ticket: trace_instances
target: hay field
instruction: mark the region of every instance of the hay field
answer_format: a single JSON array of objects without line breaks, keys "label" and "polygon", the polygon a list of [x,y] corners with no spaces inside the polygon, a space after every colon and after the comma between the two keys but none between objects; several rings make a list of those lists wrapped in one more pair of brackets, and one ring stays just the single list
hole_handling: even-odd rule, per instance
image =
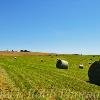
[{"label": "hay field", "polygon": [[[11,54],[2,53],[4,54],[0,54],[0,99],[3,100],[7,99],[8,100],[99,100],[100,98],[100,86],[95,85],[88,82],[88,69],[90,65],[89,62],[93,62],[100,59],[100,56],[96,56],[94,57],[91,55],[82,55],[84,56],[78,55],[58,55],[40,54],[42,55],[34,54],[36,55],[30,54]],[[57,69],[56,66],[56,59],[59,58],[69,61],[69,68],[67,69]],[[78,66],[80,63],[84,64],[84,68],[83,69],[79,69]],[[18,55],[16,60],[14,57],[15,56]],[[41,58],[44,61],[42,62],[41,63]]]}]

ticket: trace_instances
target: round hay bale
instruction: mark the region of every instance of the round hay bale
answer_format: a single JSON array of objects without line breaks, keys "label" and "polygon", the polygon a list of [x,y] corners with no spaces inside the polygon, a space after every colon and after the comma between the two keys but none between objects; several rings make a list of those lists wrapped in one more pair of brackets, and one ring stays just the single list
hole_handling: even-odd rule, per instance
[{"label": "round hay bale", "polygon": [[43,59],[41,59],[41,62],[43,62]]},{"label": "round hay bale", "polygon": [[91,58],[90,60],[92,60]]},{"label": "round hay bale", "polygon": [[68,62],[64,60],[57,59],[56,66],[57,68],[64,69],[68,69]]},{"label": "round hay bale", "polygon": [[14,57],[14,59],[17,59],[17,57]]},{"label": "round hay bale", "polygon": [[81,64],[79,66],[80,69],[83,69],[83,66],[85,65]]},{"label": "round hay bale", "polygon": [[100,85],[100,61],[95,61],[90,67],[88,71],[88,75],[89,79],[90,82],[95,84]]},{"label": "round hay bale", "polygon": [[92,64],[90,61],[89,64]]}]

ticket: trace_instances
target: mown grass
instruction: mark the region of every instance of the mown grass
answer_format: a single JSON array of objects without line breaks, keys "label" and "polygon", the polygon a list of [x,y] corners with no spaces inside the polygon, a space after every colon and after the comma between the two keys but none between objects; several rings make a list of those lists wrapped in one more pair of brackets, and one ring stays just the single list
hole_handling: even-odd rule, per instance
[{"label": "mown grass", "polygon": [[[21,100],[19,99],[30,100],[72,100],[82,100],[91,98],[94,99],[100,99],[100,93],[99,95],[100,87],[100,86],[95,85],[88,82],[88,74],[89,62],[94,62],[95,60],[99,60],[100,57],[98,56],[92,57],[94,56],[82,55],[84,56],[78,55],[57,55],[59,56],[53,55],[47,55],[43,56],[18,56],[17,59],[14,59],[14,56],[0,56],[0,66],[6,71],[8,76],[15,86],[16,88],[16,90],[12,91],[12,94],[19,94],[11,99],[15,98],[15,100]],[[56,63],[56,59],[59,58],[69,61],[69,68],[67,69],[57,69],[55,65]],[[78,65],[82,63],[84,64],[84,69],[80,69],[79,70]],[[44,61],[42,62],[41,63],[41,58]],[[89,59],[93,58],[92,59],[92,60]]]}]

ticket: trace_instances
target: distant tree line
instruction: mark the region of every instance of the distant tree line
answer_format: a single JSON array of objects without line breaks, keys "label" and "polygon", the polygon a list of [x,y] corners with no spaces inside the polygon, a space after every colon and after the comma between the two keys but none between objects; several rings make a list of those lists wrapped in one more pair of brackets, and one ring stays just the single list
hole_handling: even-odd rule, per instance
[{"label": "distant tree line", "polygon": [[20,50],[20,52],[29,52],[31,51],[25,50]]}]

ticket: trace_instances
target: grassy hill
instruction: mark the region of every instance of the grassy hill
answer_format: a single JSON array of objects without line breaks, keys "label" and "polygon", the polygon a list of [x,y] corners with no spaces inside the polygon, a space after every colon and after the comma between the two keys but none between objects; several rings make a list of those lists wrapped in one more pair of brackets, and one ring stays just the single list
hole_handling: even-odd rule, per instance
[{"label": "grassy hill", "polygon": [[[84,56],[78,55],[33,55],[21,55],[17,56],[17,59],[14,59],[14,55],[1,55],[0,58],[0,76],[1,80],[0,91],[2,94],[1,96],[0,94],[0,98],[8,98],[8,100],[22,100],[20,99],[27,100],[90,100],[96,100],[100,99],[100,93],[99,95],[100,87],[100,86],[95,85],[88,82],[88,69],[90,65],[89,62],[93,62],[100,59],[100,56],[96,56],[94,57],[91,55],[82,55]],[[69,68],[67,69],[57,69],[56,66],[56,59],[59,58],[69,61]],[[84,64],[84,68],[83,69],[79,69],[78,66],[80,63]],[[44,61],[42,62],[41,63],[41,58]],[[3,78],[1,76],[2,74]]]}]

